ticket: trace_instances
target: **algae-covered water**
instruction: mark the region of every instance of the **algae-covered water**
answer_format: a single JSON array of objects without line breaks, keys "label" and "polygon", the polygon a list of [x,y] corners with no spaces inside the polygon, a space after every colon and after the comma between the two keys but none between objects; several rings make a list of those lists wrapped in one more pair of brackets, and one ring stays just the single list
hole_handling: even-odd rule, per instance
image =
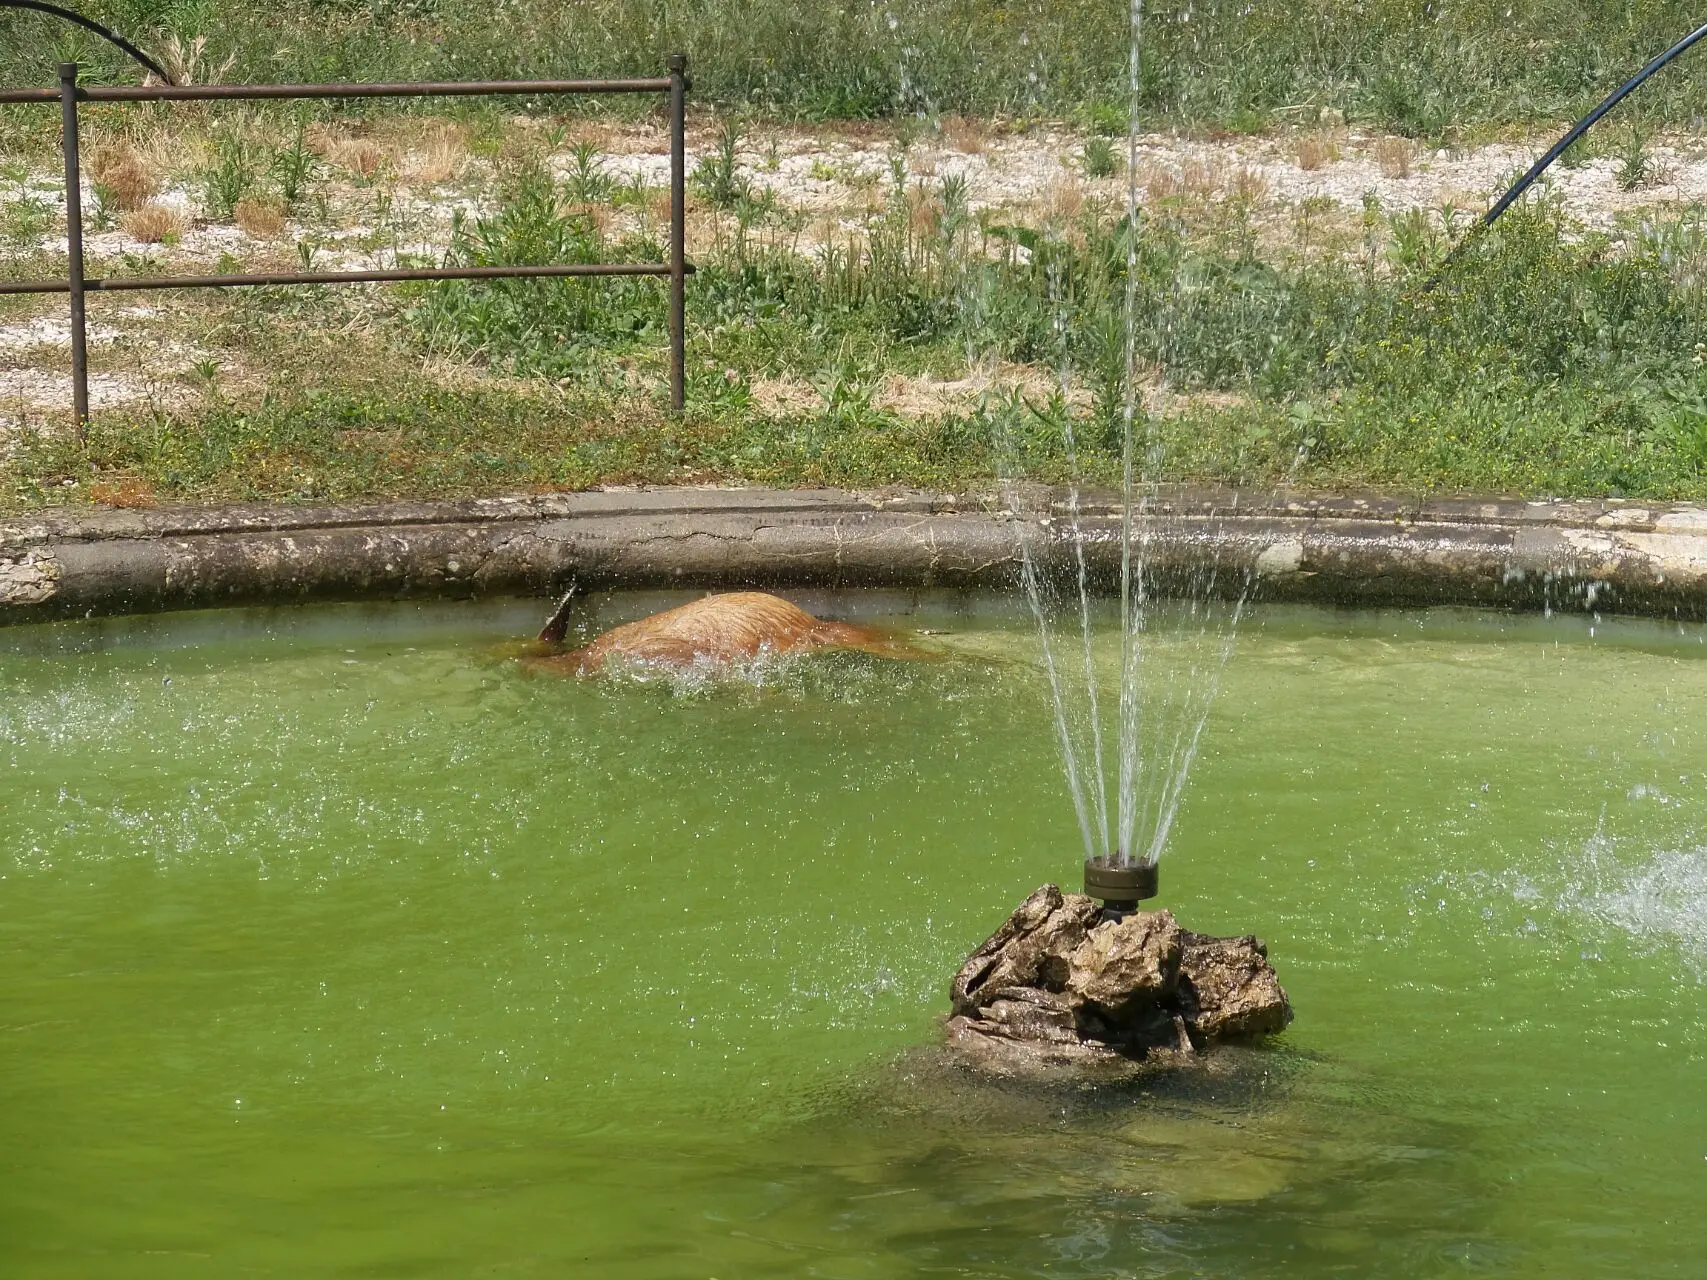
[{"label": "algae-covered water", "polygon": [[[1254,612],[1228,669],[1162,875],[1164,902],[1193,928],[1263,935],[1298,1013],[1270,1051],[1229,1057],[1218,1075],[1118,1094],[991,1087],[945,1074],[925,1054],[956,962],[1042,880],[1073,881],[1080,856],[1025,622],[1000,599],[844,598],[838,608],[933,630],[941,660],[904,666],[863,658],[812,659],[735,687],[688,689],[530,675],[503,645],[537,624],[538,605],[304,609],[70,624],[0,632],[0,1268],[7,1277],[379,1276],[864,1277],[1696,1276],[1707,1253],[1707,644],[1693,627],[1449,613]],[[604,601],[605,621],[657,607],[657,598]]]}]

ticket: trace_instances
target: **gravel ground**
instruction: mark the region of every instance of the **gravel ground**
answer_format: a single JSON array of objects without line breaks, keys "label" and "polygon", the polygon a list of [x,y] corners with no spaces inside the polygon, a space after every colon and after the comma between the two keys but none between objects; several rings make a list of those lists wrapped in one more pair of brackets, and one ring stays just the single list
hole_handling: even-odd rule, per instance
[{"label": "gravel ground", "polygon": [[[1300,215],[1351,226],[1372,195],[1386,211],[1425,209],[1435,218],[1474,216],[1552,140],[1545,138],[1459,150],[1420,150],[1407,140],[1339,131],[1201,141],[1151,133],[1138,139],[1138,178],[1142,200],[1177,193],[1206,206],[1242,197],[1266,244],[1293,245]],[[740,145],[741,169],[756,191],[770,190],[797,229],[793,241],[804,249],[857,229],[881,200],[902,155],[909,185],[962,177],[972,210],[1039,222],[1052,210],[1098,200],[1117,210],[1126,196],[1126,175],[1091,180],[1083,171],[1084,136],[1061,127],[1010,133],[960,120],[901,149],[892,130],[871,126],[753,131]],[[363,183],[331,166],[317,215],[263,235],[207,219],[193,182],[168,180],[152,202],[177,212],[186,228],[172,247],[138,241],[115,226],[92,231],[85,241],[93,275],[118,262],[168,273],[233,265],[299,267],[306,253],[316,269],[381,267],[442,254],[456,214],[477,215],[492,207],[490,163],[463,157],[454,178],[429,181],[425,155],[400,142],[387,150],[381,176]],[[210,353],[173,336],[172,310],[185,295],[164,295],[159,307],[93,305],[91,400],[97,408],[138,400],[171,401]],[[1649,179],[1630,191],[1619,185],[1619,161],[1599,156],[1572,170],[1555,165],[1548,183],[1568,214],[1586,227],[1605,230],[1646,212],[1675,212],[1707,198],[1707,143],[1695,137],[1670,137],[1651,144]],[[0,428],[38,410],[61,410],[69,398],[67,327],[60,298],[11,305],[0,323]],[[615,230],[659,214],[668,178],[667,136],[656,126],[593,124],[578,135],[597,144],[608,176],[649,187],[650,211],[613,213]],[[13,165],[11,178],[0,178],[0,207],[24,199],[47,207],[48,229],[38,237],[10,242],[14,257],[64,255],[63,196],[51,174]],[[715,131],[701,127],[690,135],[689,169],[717,147]],[[698,210],[690,222],[690,246],[704,246],[714,232],[710,215]],[[781,385],[766,392],[780,407],[812,392]],[[558,173],[569,174],[574,158],[566,144],[550,158]],[[85,210],[96,207],[93,187],[83,192]],[[941,404],[941,395],[924,395],[919,403]]]}]

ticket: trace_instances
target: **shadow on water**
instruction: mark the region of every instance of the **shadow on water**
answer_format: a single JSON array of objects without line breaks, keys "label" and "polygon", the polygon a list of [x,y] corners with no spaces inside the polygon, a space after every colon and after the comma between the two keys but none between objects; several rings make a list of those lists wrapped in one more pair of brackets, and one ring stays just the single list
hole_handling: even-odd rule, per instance
[{"label": "shadow on water", "polygon": [[[711,1217],[730,1223],[778,1257],[814,1257],[818,1275],[868,1274],[854,1259],[882,1260],[882,1275],[1113,1276],[1367,1274],[1377,1262],[1398,1274],[1423,1274],[1448,1261],[1475,1271],[1500,1253],[1474,1175],[1475,1125],[1467,1119],[1421,1121],[1354,1071],[1281,1045],[1263,1049],[1225,1048],[1199,1067],[1158,1072],[1124,1085],[992,1080],[951,1064],[935,1050],[919,1048],[820,1094],[813,1117],[768,1138],[712,1200]],[[759,1205],[750,1190],[768,1188]]]}]

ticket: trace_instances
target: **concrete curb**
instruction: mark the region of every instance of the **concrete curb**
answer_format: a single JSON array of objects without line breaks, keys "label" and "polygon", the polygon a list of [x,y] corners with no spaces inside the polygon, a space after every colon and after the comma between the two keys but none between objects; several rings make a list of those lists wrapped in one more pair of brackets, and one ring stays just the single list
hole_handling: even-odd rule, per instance
[{"label": "concrete curb", "polygon": [[[1016,518],[991,496],[882,492],[672,489],[328,508],[238,508],[52,513],[0,521],[0,624],[78,615],[317,600],[550,593],[574,575],[586,586],[1009,586],[1013,581],[1020,537],[1052,561],[1068,554],[1066,495],[1041,488],[1025,494],[1026,519]],[[1696,619],[1707,617],[1707,508],[1620,501],[1403,500],[1391,498],[1177,488],[1160,496],[1140,524],[1159,570],[1217,565],[1257,576],[1260,598],[1345,604],[1454,604],[1609,611]],[[1078,507],[1092,571],[1106,585],[1118,568],[1120,511],[1109,494],[1086,495]]]}]

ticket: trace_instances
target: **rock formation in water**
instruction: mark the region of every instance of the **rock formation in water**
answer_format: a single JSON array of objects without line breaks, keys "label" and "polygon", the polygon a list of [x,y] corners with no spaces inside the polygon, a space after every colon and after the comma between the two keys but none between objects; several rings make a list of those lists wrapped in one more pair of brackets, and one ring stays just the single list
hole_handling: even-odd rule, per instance
[{"label": "rock formation in water", "polygon": [[886,657],[918,656],[903,639],[876,628],[818,619],[778,596],[757,592],[716,594],[609,630],[582,648],[542,660],[541,664],[585,674],[618,660],[674,668],[727,664],[768,655],[786,655],[826,649],[858,650]]},{"label": "rock formation in water", "polygon": [[1118,920],[1104,920],[1100,901],[1046,884],[1034,892],[964,964],[951,986],[953,1010],[946,1026],[948,1046],[971,1066],[1000,1074],[1022,1074],[1051,1068],[1107,1066],[1158,1059],[1178,1062],[1223,1041],[1250,1040],[1282,1030],[1293,1014],[1263,945],[1253,936],[1221,938],[1185,931],[1168,911],[1135,911]]}]

